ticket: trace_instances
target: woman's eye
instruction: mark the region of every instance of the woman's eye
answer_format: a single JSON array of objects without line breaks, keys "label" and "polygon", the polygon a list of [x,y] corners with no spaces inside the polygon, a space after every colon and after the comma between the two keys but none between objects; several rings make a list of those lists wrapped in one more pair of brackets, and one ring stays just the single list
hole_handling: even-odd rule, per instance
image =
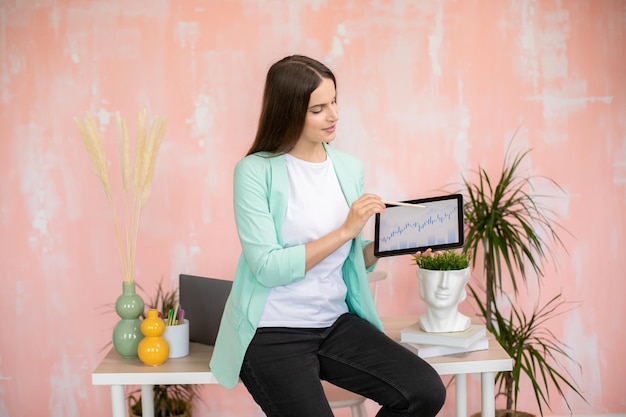
[{"label": "woman's eye", "polygon": [[320,107],[315,107],[311,109],[311,112],[314,114],[318,114],[322,112],[322,108]]}]

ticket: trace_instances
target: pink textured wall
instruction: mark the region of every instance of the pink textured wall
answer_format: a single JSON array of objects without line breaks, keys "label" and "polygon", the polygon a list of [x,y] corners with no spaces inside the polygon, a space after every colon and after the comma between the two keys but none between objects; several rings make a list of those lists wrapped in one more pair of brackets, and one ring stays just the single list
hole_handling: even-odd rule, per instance
[{"label": "pink textured wall", "polygon": [[[77,416],[110,414],[109,389],[91,386],[91,372],[102,357],[116,318],[108,306],[121,293],[121,276],[109,210],[71,119],[90,109],[100,121],[115,174],[117,165],[113,112],[120,111],[134,132],[134,114],[143,107],[169,121],[158,161],[152,191],[142,219],[138,252],[137,281],[150,295],[160,279],[173,286],[180,272],[231,278],[239,251],[231,208],[232,168],[253,140],[265,72],[271,63],[287,54],[302,53],[321,59],[337,72],[341,121],[335,146],[359,156],[366,165],[368,189],[390,199],[417,198],[454,182],[481,164],[494,173],[500,168],[507,143],[519,125],[516,148],[533,148],[526,170],[558,180],[566,193],[539,182],[538,192],[559,195],[549,203],[571,235],[563,235],[568,251],[557,250],[557,263],[547,266],[542,301],[559,292],[582,305],[549,325],[571,348],[570,352],[583,368],[569,367],[590,404],[568,394],[575,414],[626,413],[624,351],[626,206],[626,3],[618,0],[434,1],[208,1],[2,0],[0,8],[0,416]],[[420,314],[414,269],[406,257],[380,260],[390,277],[379,288],[381,314]],[[203,387],[204,404],[197,407],[196,416],[260,415],[244,388]],[[479,410],[478,378],[470,378],[470,411]],[[557,395],[548,414],[563,415],[569,411]],[[520,404],[535,412],[534,401],[526,389]],[[537,296],[536,284],[530,283],[528,307]],[[454,415],[452,400],[441,415]]]}]

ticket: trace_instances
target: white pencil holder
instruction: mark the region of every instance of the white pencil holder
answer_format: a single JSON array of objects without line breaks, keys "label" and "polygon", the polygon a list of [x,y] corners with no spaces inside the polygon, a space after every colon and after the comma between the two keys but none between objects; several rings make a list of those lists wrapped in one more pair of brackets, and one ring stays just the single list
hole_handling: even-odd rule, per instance
[{"label": "white pencil holder", "polygon": [[166,340],[169,346],[169,354],[168,358],[179,358],[188,355],[189,351],[189,322],[186,318],[183,324],[165,326],[165,330],[162,337]]}]

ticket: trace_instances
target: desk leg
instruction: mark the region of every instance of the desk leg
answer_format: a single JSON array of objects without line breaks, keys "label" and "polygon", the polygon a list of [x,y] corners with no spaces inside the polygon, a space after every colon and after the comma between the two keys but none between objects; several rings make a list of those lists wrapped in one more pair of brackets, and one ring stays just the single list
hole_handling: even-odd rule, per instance
[{"label": "desk leg", "polygon": [[455,377],[455,385],[456,407],[456,417],[467,417],[467,381],[466,374],[456,374]]},{"label": "desk leg", "polygon": [[154,400],[153,385],[142,385],[141,388],[142,415],[144,417],[154,417]]},{"label": "desk leg", "polygon": [[481,417],[495,417],[495,394],[494,390],[495,380],[495,372],[485,372],[481,374],[482,410]]},{"label": "desk leg", "polygon": [[124,398],[124,385],[111,385],[110,390],[111,390],[112,412],[112,417],[126,417],[126,414]]}]

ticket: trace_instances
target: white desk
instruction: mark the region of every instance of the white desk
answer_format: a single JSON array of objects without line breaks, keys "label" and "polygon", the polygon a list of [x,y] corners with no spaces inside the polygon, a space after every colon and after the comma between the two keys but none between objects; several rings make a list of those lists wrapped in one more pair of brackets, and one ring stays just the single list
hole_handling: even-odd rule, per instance
[{"label": "white desk", "polygon": [[[153,417],[154,413],[152,384],[216,384],[217,382],[210,370],[208,364],[214,348],[206,345],[191,343],[189,355],[182,358],[170,359],[162,365],[155,367],[146,366],[137,359],[124,359],[112,349],[92,373],[92,385],[107,385],[111,386],[112,412],[113,417],[125,417],[126,413],[125,408],[124,385],[141,385],[143,417]],[[481,373],[481,381],[482,417],[495,417],[495,399],[494,386],[495,372],[512,370],[512,360],[495,340],[491,337],[489,350],[432,358],[426,359],[440,375],[456,375],[455,389],[456,393],[456,417],[467,417],[467,388],[466,375],[472,373]],[[393,338],[398,338],[402,329],[417,321],[417,316],[407,316],[403,317],[382,317],[386,333]]]}]

